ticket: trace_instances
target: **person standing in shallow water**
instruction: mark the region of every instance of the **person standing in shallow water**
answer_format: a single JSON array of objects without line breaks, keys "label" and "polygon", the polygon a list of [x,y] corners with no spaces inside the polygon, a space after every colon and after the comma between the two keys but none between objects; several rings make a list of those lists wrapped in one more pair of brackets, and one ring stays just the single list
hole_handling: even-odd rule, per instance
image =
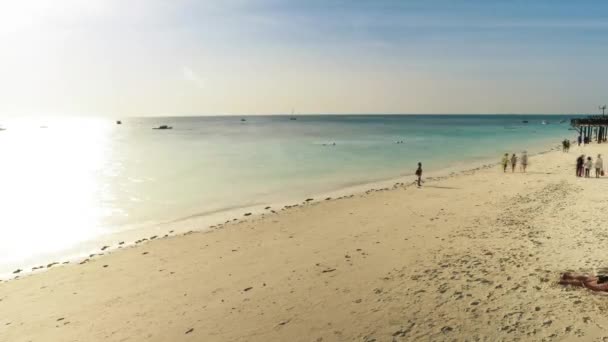
[{"label": "person standing in shallow water", "polygon": [[511,157],[511,162],[512,172],[514,172],[517,164],[517,157],[514,152]]},{"label": "person standing in shallow water", "polygon": [[422,165],[419,161],[418,163],[418,167],[415,173],[417,177],[417,183],[418,187],[421,187],[421,183],[422,169]]},{"label": "person standing in shallow water", "polygon": [[503,168],[503,172],[506,172],[509,161],[509,157],[508,153],[505,153],[501,161],[502,166]]}]

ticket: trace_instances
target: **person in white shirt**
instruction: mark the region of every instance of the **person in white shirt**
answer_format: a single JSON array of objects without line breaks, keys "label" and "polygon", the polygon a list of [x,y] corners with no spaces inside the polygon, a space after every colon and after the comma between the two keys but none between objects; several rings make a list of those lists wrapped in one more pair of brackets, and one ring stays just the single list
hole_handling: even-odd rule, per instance
[{"label": "person in white shirt", "polygon": [[589,178],[590,176],[590,171],[593,165],[593,162],[591,157],[588,157],[584,164],[585,174],[585,178]]},{"label": "person in white shirt", "polygon": [[601,174],[603,171],[603,161],[600,154],[598,154],[597,158],[596,158],[594,166],[595,168],[595,174],[596,178],[600,178]]},{"label": "person in white shirt", "polygon": [[525,173],[528,165],[528,156],[526,151],[524,151],[521,156],[521,163],[520,161],[522,171]]}]

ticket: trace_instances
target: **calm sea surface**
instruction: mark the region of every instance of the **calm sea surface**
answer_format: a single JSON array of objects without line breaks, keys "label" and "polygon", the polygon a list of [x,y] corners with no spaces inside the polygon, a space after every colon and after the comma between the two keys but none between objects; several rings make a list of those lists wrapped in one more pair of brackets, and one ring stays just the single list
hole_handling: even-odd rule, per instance
[{"label": "calm sea surface", "polygon": [[[5,131],[0,131],[0,226],[3,234],[0,240],[0,274],[13,269],[79,253],[87,253],[101,241],[114,242],[121,233],[153,231],[161,224],[177,222],[227,210],[303,198],[358,183],[375,181],[413,173],[417,162],[422,161],[427,172],[492,158],[498,159],[505,152],[535,151],[574,135],[568,128],[569,122],[559,123],[570,117],[521,115],[513,116],[404,116],[353,116],[298,116],[296,121],[284,116],[247,116],[243,122],[240,117],[209,117],[125,119],[121,126],[108,119],[17,120],[0,122]],[[173,126],[172,130],[152,130],[162,124]]]}]

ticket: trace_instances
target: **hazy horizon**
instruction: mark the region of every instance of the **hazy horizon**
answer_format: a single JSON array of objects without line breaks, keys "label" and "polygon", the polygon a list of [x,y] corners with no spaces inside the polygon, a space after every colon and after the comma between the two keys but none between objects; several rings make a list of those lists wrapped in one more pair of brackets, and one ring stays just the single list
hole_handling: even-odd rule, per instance
[{"label": "hazy horizon", "polygon": [[236,117],[259,116],[327,116],[424,116],[486,116],[490,115],[503,116],[565,116],[592,115],[599,115],[593,112],[589,113],[383,113],[377,112],[379,113],[293,113],[250,113],[234,114],[230,113],[220,114],[203,114],[181,115],[145,115],[123,116],[123,118],[177,118],[182,117],[186,118],[191,117]]},{"label": "hazy horizon", "polygon": [[192,114],[188,115],[178,114],[136,115],[120,115],[115,113],[103,114],[97,114],[83,113],[84,115],[76,113],[47,115],[39,114],[25,114],[13,116],[0,116],[0,120],[3,119],[7,121],[0,121],[0,128],[4,128],[3,123],[23,120],[35,126],[53,121],[61,121],[80,118],[89,119],[107,119],[113,121],[136,119],[174,118],[221,117],[233,117],[237,118],[246,117],[262,117],[273,116],[282,117],[347,116],[523,116],[562,116],[566,117],[594,115],[601,115],[601,113],[590,112],[588,113],[293,113],[249,113],[235,114],[231,113],[217,114]]},{"label": "hazy horizon", "polygon": [[0,4],[0,43],[3,47],[0,64],[0,118],[28,116],[96,116],[113,117],[236,115],[289,115],[293,109],[298,114],[543,114],[597,113],[597,106],[607,101],[608,69],[604,60],[608,53],[608,21],[602,14],[608,7],[608,3],[597,1],[480,1],[326,1],[228,0],[223,2],[184,0],[133,0],[128,2],[115,0],[23,0]]}]

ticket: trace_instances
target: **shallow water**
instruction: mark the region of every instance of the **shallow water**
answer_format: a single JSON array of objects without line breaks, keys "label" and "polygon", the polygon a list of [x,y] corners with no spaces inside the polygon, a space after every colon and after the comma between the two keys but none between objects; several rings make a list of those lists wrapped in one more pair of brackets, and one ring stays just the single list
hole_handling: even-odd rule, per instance
[{"label": "shallow water", "polygon": [[[2,237],[0,241],[0,273],[75,251],[75,247],[120,232],[145,229],[163,222],[170,222],[235,208],[302,198],[353,184],[412,174],[418,161],[423,161],[425,172],[496,157],[497,162],[504,152],[533,151],[549,141],[558,142],[574,135],[562,116],[453,116],[375,116],[298,116],[296,121],[284,116],[248,116],[244,122],[240,117],[186,117],[126,119],[121,126],[108,119],[13,120],[0,123],[7,131],[0,131],[0,197]],[[173,126],[173,130],[152,130],[162,124]]]}]

